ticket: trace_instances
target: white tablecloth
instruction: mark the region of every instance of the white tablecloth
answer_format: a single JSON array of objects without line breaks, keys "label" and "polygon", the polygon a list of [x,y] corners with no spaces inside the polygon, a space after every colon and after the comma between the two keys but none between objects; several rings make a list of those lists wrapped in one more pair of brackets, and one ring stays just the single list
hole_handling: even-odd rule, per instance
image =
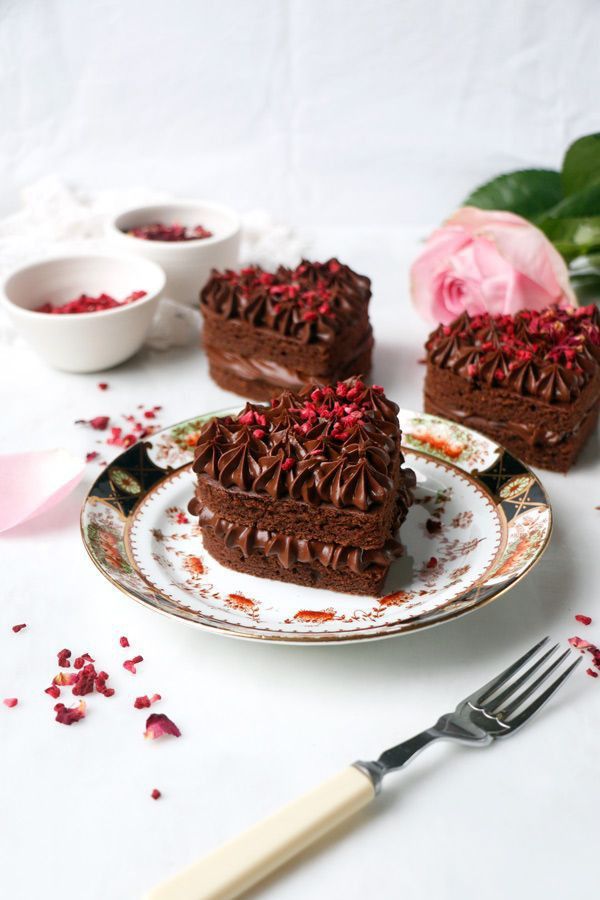
[{"label": "white tablecloth", "polygon": [[[89,562],[79,536],[78,509],[97,468],[93,463],[79,489],[49,515],[1,536],[0,695],[20,697],[15,710],[0,706],[0,884],[7,899],[129,900],[357,757],[366,759],[426,726],[547,632],[562,642],[575,633],[600,642],[599,554],[600,494],[597,437],[569,477],[542,473],[555,511],[555,536],[540,565],[519,586],[486,608],[439,628],[380,642],[331,647],[293,647],[238,641],[207,634],[147,611],[110,586]],[[484,752],[437,744],[402,773],[390,777],[380,798],[327,842],[291,865],[252,895],[297,900],[308,898],[464,898],[564,898],[594,889],[586,882],[598,850],[600,685],[580,668],[558,698],[521,734]],[[204,355],[194,346],[162,353],[147,351],[106,375],[75,376],[49,370],[18,340],[1,350],[1,452],[65,446],[78,451],[93,449],[94,434],[72,424],[76,418],[133,412],[138,403],[163,405],[163,424],[231,404],[233,397],[209,382]],[[417,231],[317,229],[314,257],[336,254],[374,279],[373,317],[376,337],[375,378],[402,405],[420,409],[423,368],[417,363],[427,329],[409,307],[406,266],[416,250]],[[87,720],[68,729],[53,722],[52,701],[43,692],[56,670],[57,650],[89,651],[110,674],[118,693],[111,699],[91,696]],[[133,697],[157,691],[165,700],[155,711],[166,711],[183,731],[180,740],[143,741],[145,712],[132,709]],[[121,634],[145,657],[135,678],[122,669]],[[578,611],[598,617],[588,629],[573,620]],[[10,631],[18,621],[29,625],[21,634]],[[105,394],[95,387],[100,379],[111,383]],[[164,793],[159,801],[149,799],[154,786]]]}]

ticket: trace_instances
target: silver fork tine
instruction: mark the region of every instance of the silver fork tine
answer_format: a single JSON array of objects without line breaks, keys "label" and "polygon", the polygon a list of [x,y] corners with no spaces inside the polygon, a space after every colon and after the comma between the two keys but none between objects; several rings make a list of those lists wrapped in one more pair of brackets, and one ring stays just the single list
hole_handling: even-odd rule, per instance
[{"label": "silver fork tine", "polygon": [[[491,704],[486,704],[486,711],[496,716],[501,719],[504,719],[517,709],[527,698],[533,694],[536,690],[552,673],[571,653],[571,649],[567,649],[561,655],[545,668],[538,677],[534,680],[506,706],[502,705],[507,697],[499,698],[494,698]],[[514,692],[512,686],[504,694],[511,696]],[[530,672],[535,669],[531,666]]]},{"label": "silver fork tine", "polygon": [[[529,667],[527,668],[525,672],[512,682],[499,695],[488,694],[484,700],[483,705],[487,711],[491,712],[497,709],[513,694],[524,684],[528,682],[533,674],[554,654],[559,646],[558,643],[547,651]],[[567,653],[571,652],[567,649]]]},{"label": "silver fork tine", "polygon": [[506,723],[511,731],[507,731],[507,734],[515,731],[528,721],[534,714],[538,712],[541,708],[552,696],[572,673],[577,666],[582,662],[582,656],[573,663],[541,694],[519,714]]},{"label": "silver fork tine", "polygon": [[550,640],[549,636],[546,636],[514,663],[493,679],[473,693],[464,699],[464,703],[468,702],[473,704],[478,705],[495,690],[500,687],[514,674],[545,644]]}]

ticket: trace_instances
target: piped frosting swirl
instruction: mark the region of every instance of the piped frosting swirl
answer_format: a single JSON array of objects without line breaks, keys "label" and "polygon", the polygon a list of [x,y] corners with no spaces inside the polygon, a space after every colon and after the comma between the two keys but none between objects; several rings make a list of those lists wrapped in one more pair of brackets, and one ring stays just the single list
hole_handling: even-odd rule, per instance
[{"label": "piped frosting swirl", "polygon": [[371,291],[369,278],[358,274],[335,258],[323,263],[304,260],[294,269],[281,266],[274,272],[268,272],[258,266],[250,266],[239,271],[213,271],[209,280],[201,292],[200,305],[203,311],[207,310],[225,319],[238,319],[257,327],[266,328],[304,344],[317,342],[332,343],[348,321],[353,322],[362,317],[366,318]]},{"label": "piped frosting swirl", "polygon": [[523,310],[512,316],[469,315],[464,313],[449,325],[441,325],[430,335],[426,344],[428,362],[439,368],[447,369],[476,384],[506,389],[518,394],[534,396],[548,403],[567,403],[573,401],[600,370],[600,316],[597,306],[592,305],[578,308],[550,307],[540,312]]},{"label": "piped frosting swirl", "polygon": [[[400,430],[397,417],[398,406],[386,397],[380,386],[367,387],[359,378],[351,378],[332,387],[309,386],[297,395],[286,391],[266,406],[247,404],[239,415],[213,419],[204,425],[199,436],[193,469],[197,474],[217,481],[224,487],[268,495],[273,498],[288,497],[315,505],[330,504],[339,507],[351,507],[364,511],[384,503],[393,487],[398,467],[404,462],[400,449]],[[405,469],[406,490],[401,493],[400,501],[409,506],[414,475]]]}]

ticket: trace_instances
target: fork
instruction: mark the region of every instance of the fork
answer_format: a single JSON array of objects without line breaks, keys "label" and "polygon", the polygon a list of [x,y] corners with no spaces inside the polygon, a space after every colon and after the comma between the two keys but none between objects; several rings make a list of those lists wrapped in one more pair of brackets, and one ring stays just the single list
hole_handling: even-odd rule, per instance
[{"label": "fork", "polygon": [[[163,884],[149,892],[147,900],[231,900],[250,888],[368,803],[380,792],[383,778],[390,772],[403,768],[428,745],[439,740],[452,740],[471,747],[484,747],[517,731],[549,700],[581,661],[581,656],[566,667],[562,665],[573,654],[570,649],[555,657],[558,644],[540,653],[550,639],[545,637],[503,672],[460,702],[454,711],[441,716],[435,725],[382,753],[377,760],[355,762],[313,790],[225,844]],[[558,675],[542,692],[541,687],[555,671]]]}]

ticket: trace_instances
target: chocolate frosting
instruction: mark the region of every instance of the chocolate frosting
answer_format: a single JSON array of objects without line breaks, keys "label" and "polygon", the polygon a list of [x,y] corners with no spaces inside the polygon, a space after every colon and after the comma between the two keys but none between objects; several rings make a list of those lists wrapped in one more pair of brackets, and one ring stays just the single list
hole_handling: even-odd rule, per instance
[{"label": "chocolate frosting", "polygon": [[294,269],[281,266],[272,274],[255,265],[238,271],[213,271],[200,296],[201,311],[209,311],[225,319],[238,319],[254,326],[269,329],[304,344],[317,342],[332,343],[344,325],[366,317],[370,295],[370,279],[355,272],[335,258],[323,263],[304,260]]},{"label": "chocolate frosting", "polygon": [[190,503],[190,510],[194,515],[198,515],[201,528],[210,530],[229,548],[237,548],[247,557],[259,552],[267,556],[275,556],[284,568],[289,568],[297,562],[310,564],[316,562],[336,570],[348,567],[352,572],[359,573],[370,567],[387,568],[393,559],[402,554],[402,546],[391,538],[384,547],[365,550],[360,548],[297,538],[284,533],[261,530],[253,526],[240,525],[223,518],[206,507],[202,507],[196,499]]},{"label": "chocolate frosting", "polygon": [[[274,499],[286,496],[315,505],[330,504],[339,507],[351,507],[364,511],[384,503],[396,481],[398,468],[404,461],[400,448],[401,434],[397,417],[398,408],[378,386],[368,387],[357,377],[338,383],[336,388],[313,385],[296,394],[286,391],[266,406],[248,403],[239,415],[212,419],[202,427],[196,450],[193,468],[199,476],[211,478],[225,487],[250,492],[267,494]],[[399,500],[405,510],[410,504],[414,476],[410,469],[403,469]]]},{"label": "chocolate frosting", "polygon": [[441,325],[430,335],[426,344],[428,362],[437,367],[450,370],[476,384],[506,389],[518,394],[534,396],[548,403],[569,403],[578,397],[583,389],[600,371],[600,316],[597,306],[592,306],[573,308],[550,307],[541,312],[523,310],[512,316],[469,315],[464,313],[449,325]]}]

